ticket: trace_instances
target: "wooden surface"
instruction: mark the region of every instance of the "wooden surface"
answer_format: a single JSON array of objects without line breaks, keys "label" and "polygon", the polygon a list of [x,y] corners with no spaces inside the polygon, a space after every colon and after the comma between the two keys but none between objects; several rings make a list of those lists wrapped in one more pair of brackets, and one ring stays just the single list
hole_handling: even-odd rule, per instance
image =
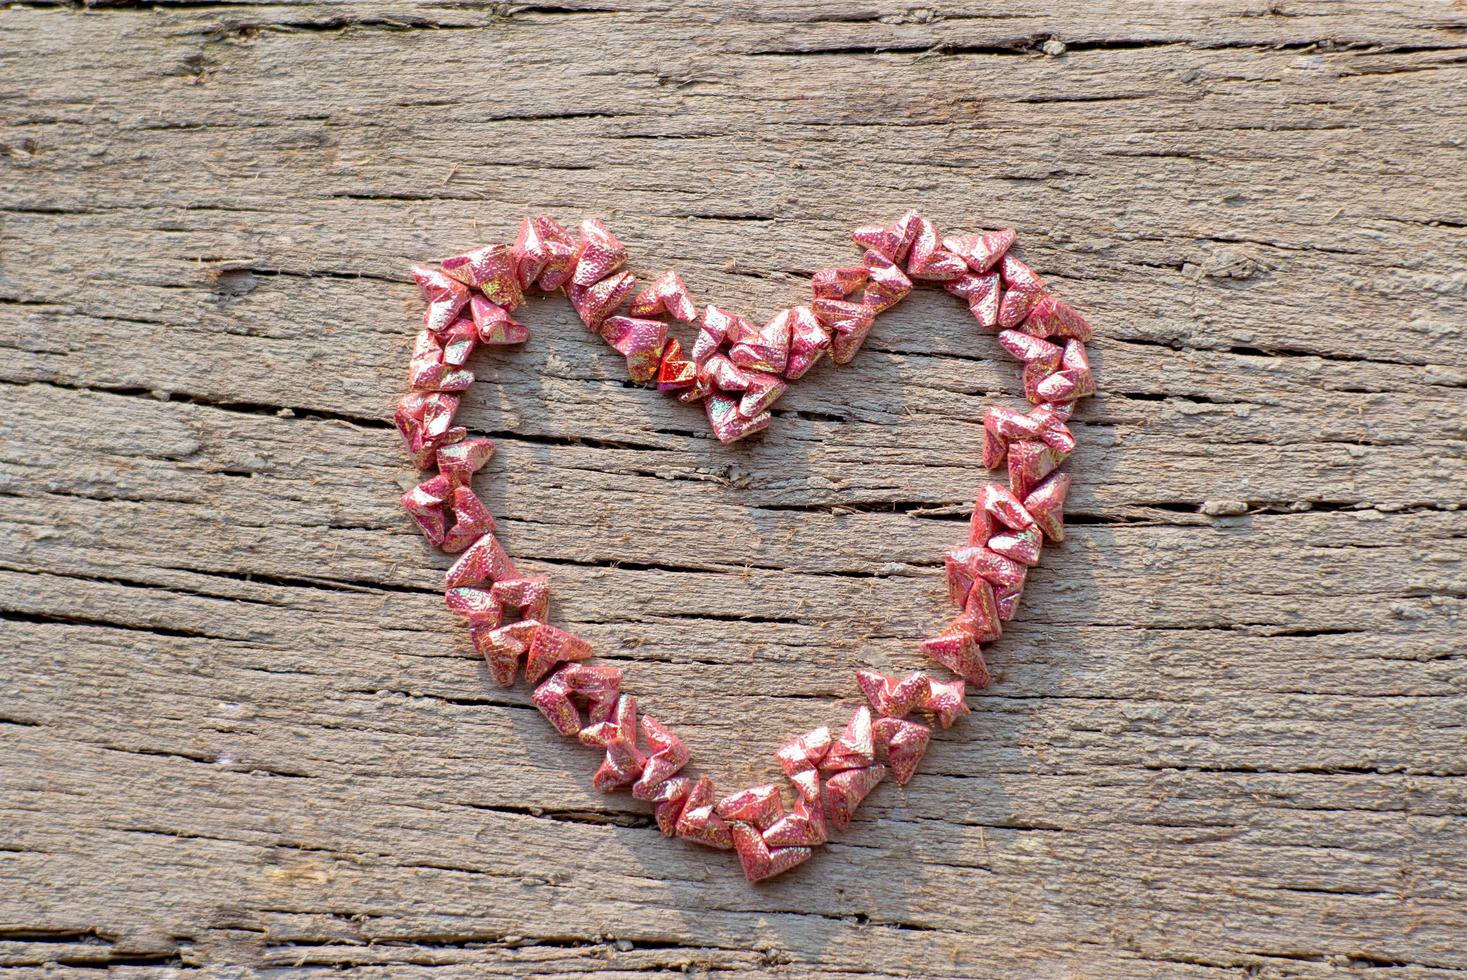
[{"label": "wooden surface", "polygon": [[[641,976],[667,973],[858,977],[1435,977],[1467,974],[1467,562],[1467,302],[1467,12],[1460,3],[1148,2],[881,9],[875,4],[560,0],[550,5],[161,3],[82,10],[21,2],[0,10],[0,392],[0,965],[0,976],[66,976],[109,965],[121,976]],[[1071,539],[1047,552],[968,723],[940,736],[908,790],[883,785],[829,852],[775,883],[746,886],[728,855],[660,838],[641,803],[591,790],[592,753],[551,736],[524,693],[494,688],[434,589],[445,558],[427,551],[395,502],[412,477],[385,419],[400,388],[417,308],[408,263],[507,235],[526,210],[606,216],[644,274],[679,267],[696,295],[762,316],[794,300],[811,269],[850,256],[846,228],[915,205],[952,228],[1016,226],[1032,262],[1095,321],[1101,394],[1079,413]],[[849,369],[820,368],[783,399],[768,437],[730,450],[710,441],[701,413],[622,382],[623,365],[555,299],[531,302],[532,344],[491,361],[460,417],[502,446],[480,484],[524,567],[553,576],[560,622],[588,637],[726,787],[772,776],[777,742],[851,708],[855,666],[903,667],[945,613],[939,562],[980,482],[979,421],[987,404],[1015,401],[1017,371],[945,296],[925,293],[883,320]]]}]

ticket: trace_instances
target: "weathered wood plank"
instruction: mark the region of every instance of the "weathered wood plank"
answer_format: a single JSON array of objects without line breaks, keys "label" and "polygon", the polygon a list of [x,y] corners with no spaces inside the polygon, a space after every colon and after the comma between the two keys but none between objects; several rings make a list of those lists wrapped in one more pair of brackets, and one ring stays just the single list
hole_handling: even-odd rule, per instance
[{"label": "weathered wood plank", "polygon": [[[667,973],[856,977],[1321,977],[1382,967],[1412,979],[1467,973],[1467,697],[1461,675],[1467,579],[1467,347],[1460,133],[1467,118],[1467,16],[1443,3],[998,4],[937,11],[832,3],[564,2],[552,6],[240,3],[76,10],[20,4],[0,14],[0,90],[9,95],[0,166],[0,497],[0,965],[19,976],[106,967],[128,974],[628,976]],[[793,301],[810,269],[845,257],[848,224],[915,204],[946,226],[1018,226],[1033,262],[1102,328],[1094,354],[1105,392],[1080,412],[1070,539],[1044,556],[967,725],[939,735],[910,790],[883,787],[827,856],[768,886],[745,887],[724,856],[658,837],[641,803],[591,791],[587,750],[550,739],[524,692],[494,688],[433,589],[439,569],[394,503],[411,479],[384,419],[399,388],[415,307],[406,264],[505,233],[525,209],[607,214],[646,274],[677,265],[700,297],[762,314]],[[853,703],[852,668],[904,666],[943,613],[939,563],[979,482],[978,429],[986,405],[1016,396],[1013,367],[941,296],[922,295],[884,320],[849,370],[820,369],[781,402],[774,430],[750,447],[713,445],[698,412],[622,384],[618,361],[557,300],[531,302],[532,345],[473,365],[483,377],[460,416],[501,443],[482,488],[524,566],[553,576],[556,616],[626,670],[645,706],[679,729],[719,781],[769,778],[777,741]],[[1206,502],[1241,502],[1246,514],[1208,517]]]}]

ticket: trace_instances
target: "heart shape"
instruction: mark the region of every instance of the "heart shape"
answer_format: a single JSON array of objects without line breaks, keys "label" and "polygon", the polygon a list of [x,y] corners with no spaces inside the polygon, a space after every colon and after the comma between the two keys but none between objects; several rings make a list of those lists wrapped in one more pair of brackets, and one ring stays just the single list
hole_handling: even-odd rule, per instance
[{"label": "heart shape", "polygon": [[[928,714],[945,728],[967,712],[966,687],[985,687],[989,677],[980,645],[995,641],[1015,614],[1029,568],[1038,563],[1043,543],[1063,540],[1063,506],[1071,478],[1057,469],[1076,447],[1068,422],[1075,401],[1096,391],[1085,345],[1093,332],[1085,318],[1049,292],[1040,277],[1012,253],[1014,230],[943,237],[928,219],[910,210],[893,224],[858,227],[851,238],[865,250],[859,265],[824,269],[813,275],[811,303],[783,310],[763,326],[709,305],[687,354],[663,318],[694,322],[697,309],[680,276],[671,270],[638,292],[636,276],[622,269],[628,251],[601,221],[585,220],[577,237],[550,217],[525,218],[514,244],[499,243],[412,270],[428,307],[408,368],[411,391],[397,406],[395,423],[417,467],[439,471],[402,496],[403,505],[432,544],[459,556],[445,575],[445,604],[468,622],[472,640],[499,685],[513,686],[522,663],[534,703],[557,731],[604,752],[592,784],[604,793],[628,787],[634,797],[650,802],[662,833],[736,852],[749,881],[767,879],[803,862],[835,831],[846,829],[856,808],[888,774],[901,786],[912,777],[931,737],[930,727],[906,716]],[[772,782],[720,796],[710,778],[684,775],[690,752],[673,732],[639,712],[616,667],[592,664],[590,643],[547,622],[550,591],[546,579],[521,576],[498,538],[493,517],[472,490],[472,477],[491,458],[495,444],[453,424],[460,395],[475,379],[465,366],[475,347],[523,343],[530,331],[510,316],[528,289],[563,290],[583,322],[625,357],[630,377],[691,403],[702,401],[714,434],[725,443],[748,437],[772,423],[771,405],[828,352],[837,365],[853,359],[880,313],[904,299],[916,280],[930,282],[965,300],[977,322],[1023,365],[1023,388],[1033,410],[989,408],[984,421],[982,461],[990,469],[1007,464],[1009,485],[986,484],[977,495],[967,541],[944,556],[949,596],[959,613],[941,633],[922,642],[923,653],[956,676],[944,681],[919,671],[900,678],[860,669],[855,678],[868,703],[856,710],[838,736],[822,726],[788,741],[775,755],[795,791],[792,810]]]}]

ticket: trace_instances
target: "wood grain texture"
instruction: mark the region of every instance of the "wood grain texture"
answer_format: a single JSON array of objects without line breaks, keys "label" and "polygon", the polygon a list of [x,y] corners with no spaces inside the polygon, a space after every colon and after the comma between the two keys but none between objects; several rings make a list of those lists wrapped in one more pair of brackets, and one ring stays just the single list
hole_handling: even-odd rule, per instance
[{"label": "wood grain texture", "polygon": [[[70,8],[20,2],[0,10],[0,392],[0,976],[465,976],[1183,977],[1461,976],[1467,973],[1467,391],[1467,9],[1443,2],[1010,3],[923,8],[847,2],[187,3]],[[848,256],[847,227],[914,204],[947,228],[1016,226],[1032,262],[1097,323],[1101,393],[1079,413],[1070,539],[1047,552],[968,723],[939,736],[910,788],[881,787],[829,853],[768,885],[744,885],[728,856],[659,837],[643,804],[590,789],[591,752],[552,737],[523,692],[494,688],[435,592],[441,567],[396,507],[411,479],[386,420],[401,382],[416,309],[408,263],[507,235],[525,211],[603,215],[631,247],[639,273],[679,267],[697,297],[764,315],[794,300],[810,270]],[[772,431],[751,446],[718,447],[699,412],[623,383],[621,363],[555,299],[530,302],[531,345],[473,365],[482,374],[460,417],[501,444],[480,487],[524,566],[553,576],[558,620],[589,638],[724,785],[768,777],[779,740],[851,707],[855,666],[903,667],[943,613],[940,562],[978,485],[982,411],[1017,394],[1017,372],[944,296],[922,294],[885,318],[849,369],[820,368],[781,401]]]}]

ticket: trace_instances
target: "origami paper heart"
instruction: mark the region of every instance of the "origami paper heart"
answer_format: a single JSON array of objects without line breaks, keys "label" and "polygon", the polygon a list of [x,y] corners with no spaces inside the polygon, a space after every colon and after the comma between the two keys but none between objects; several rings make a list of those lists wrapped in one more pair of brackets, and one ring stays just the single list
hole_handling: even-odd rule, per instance
[{"label": "origami paper heart", "polygon": [[[710,304],[687,354],[664,318],[694,322],[697,310],[679,274],[670,270],[641,291],[624,265],[628,251],[599,220],[584,221],[577,236],[549,217],[525,218],[514,244],[499,243],[412,270],[428,307],[409,365],[410,392],[397,407],[395,423],[417,468],[439,471],[402,496],[404,506],[432,545],[460,555],[445,575],[445,604],[467,621],[472,642],[498,684],[510,687],[522,667],[535,704],[557,732],[603,752],[592,784],[604,793],[622,789],[651,804],[661,832],[709,847],[734,850],[749,881],[775,876],[805,861],[832,833],[846,829],[860,803],[889,775],[901,786],[913,776],[931,738],[930,726],[906,717],[916,711],[947,727],[969,711],[965,692],[990,680],[980,645],[997,640],[1017,609],[1029,568],[1039,563],[1043,543],[1063,540],[1063,508],[1071,477],[1057,470],[1076,447],[1068,423],[1075,401],[1096,391],[1085,345],[1093,333],[1086,319],[1047,290],[1041,278],[1013,254],[1014,230],[942,238],[932,222],[910,210],[893,224],[859,227],[851,236],[865,250],[859,265],[823,269],[813,276],[811,303],[782,310],[762,326]],[[549,583],[520,574],[500,542],[493,517],[472,490],[472,477],[492,456],[495,444],[453,424],[461,393],[475,380],[465,364],[476,347],[523,343],[530,331],[511,317],[527,290],[563,290],[584,323],[625,357],[629,376],[689,403],[702,402],[715,436],[727,444],[769,427],[774,403],[828,353],[838,366],[855,357],[880,313],[904,299],[916,281],[932,282],[965,301],[977,322],[1023,365],[1023,386],[1031,411],[992,407],[985,417],[981,460],[988,469],[1007,464],[1009,485],[986,484],[977,495],[967,541],[944,556],[949,597],[958,614],[941,632],[920,644],[927,657],[956,676],[946,681],[919,671],[900,678],[859,670],[856,682],[865,699],[837,736],[823,726],[791,739],[775,755],[792,787],[792,806],[773,782],[721,795],[710,778],[683,775],[690,755],[678,736],[639,710],[616,667],[594,664],[592,644],[548,623]]]}]

